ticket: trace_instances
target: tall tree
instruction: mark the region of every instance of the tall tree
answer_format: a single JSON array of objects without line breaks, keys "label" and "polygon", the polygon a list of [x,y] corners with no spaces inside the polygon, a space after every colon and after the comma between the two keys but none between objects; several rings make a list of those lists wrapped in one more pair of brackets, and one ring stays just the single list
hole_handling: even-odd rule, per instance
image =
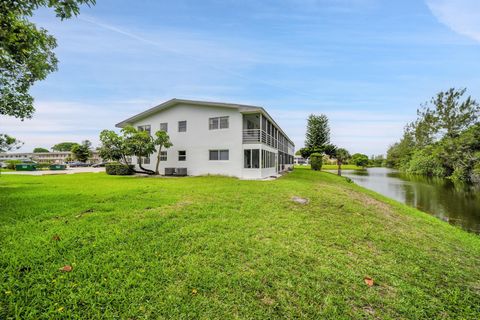
[{"label": "tall tree", "polygon": [[72,142],[60,142],[62,143],[55,144],[52,148],[53,151],[65,152],[70,151],[72,150],[73,146],[78,145],[78,143]]},{"label": "tall tree", "polygon": [[33,152],[36,153],[44,153],[49,152],[49,150],[45,148],[39,147],[35,148],[34,148]]},{"label": "tall tree", "polygon": [[[45,79],[48,74],[56,70],[58,61],[53,51],[56,46],[56,40],[42,28],[37,28],[29,19],[37,8],[44,7],[52,8],[60,19],[67,19],[78,14],[82,4],[91,5],[95,4],[95,0],[1,0],[0,5],[0,115],[12,116],[20,119],[31,118],[35,110],[33,104],[34,99],[28,91],[35,82]],[[18,144],[5,144],[12,141],[12,137],[1,134],[0,141],[2,149],[15,148]]]},{"label": "tall tree", "polygon": [[466,92],[466,88],[460,89],[450,88],[449,90],[440,92],[430,100],[430,104],[425,104],[422,109],[418,110],[419,123],[423,125],[423,133],[427,132],[438,135],[452,138],[457,136],[464,130],[478,121],[480,114],[480,104],[469,96],[464,99],[463,97]]},{"label": "tall tree", "polygon": [[323,114],[319,115],[315,115],[311,114],[308,118],[307,122],[307,126],[305,144],[306,148],[317,151],[322,149],[322,147],[330,142],[330,130],[327,116]]},{"label": "tall tree", "polygon": [[161,159],[161,154],[162,148],[166,148],[167,149],[173,146],[168,135],[165,131],[158,131],[156,132],[155,133],[155,137],[153,142],[156,147],[157,145],[157,160],[156,165],[155,174],[159,175],[159,166]]},{"label": "tall tree", "polygon": [[85,162],[91,157],[92,153],[90,149],[91,147],[91,142],[88,140],[84,140],[81,145],[74,145],[71,150],[71,151],[74,156],[78,161]]}]

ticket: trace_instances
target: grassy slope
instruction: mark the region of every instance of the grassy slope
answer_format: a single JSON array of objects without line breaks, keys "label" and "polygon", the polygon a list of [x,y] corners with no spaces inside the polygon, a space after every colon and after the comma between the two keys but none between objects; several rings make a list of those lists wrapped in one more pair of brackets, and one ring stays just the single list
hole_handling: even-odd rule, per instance
[{"label": "grassy slope", "polygon": [[[480,311],[480,238],[450,226],[434,218],[365,190],[331,174],[297,169],[292,173],[276,181],[243,181],[222,177],[203,177],[178,179],[115,177],[99,174],[85,174],[37,177],[3,175],[0,180],[0,319],[17,316],[22,319],[48,319],[74,317],[89,319],[100,317],[130,319],[181,317],[206,319],[247,318],[323,318],[342,319],[359,318],[412,319],[455,318],[478,319]],[[293,196],[307,197],[311,202],[300,206],[289,199]],[[370,288],[362,282],[365,275],[373,276],[376,285]],[[75,267],[71,273],[62,273],[57,270],[66,263]],[[57,242],[51,238],[57,234],[62,238]]]}]

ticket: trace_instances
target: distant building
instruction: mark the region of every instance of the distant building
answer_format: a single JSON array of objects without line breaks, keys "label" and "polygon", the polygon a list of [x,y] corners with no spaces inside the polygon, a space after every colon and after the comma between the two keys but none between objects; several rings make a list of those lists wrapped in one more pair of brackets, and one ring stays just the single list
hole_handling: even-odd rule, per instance
[{"label": "distant building", "polygon": [[295,156],[294,157],[294,164],[299,165],[305,165],[309,163],[309,159],[306,159],[301,156],[297,155]]},{"label": "distant building", "polygon": [[[0,153],[0,162],[11,160],[28,161],[32,161],[40,163],[50,163],[61,164],[66,162],[68,158],[73,158],[72,152],[52,152],[30,153],[21,152],[19,153],[11,153]],[[91,163],[97,163],[101,161],[97,151],[92,151],[92,157],[86,162]]]}]

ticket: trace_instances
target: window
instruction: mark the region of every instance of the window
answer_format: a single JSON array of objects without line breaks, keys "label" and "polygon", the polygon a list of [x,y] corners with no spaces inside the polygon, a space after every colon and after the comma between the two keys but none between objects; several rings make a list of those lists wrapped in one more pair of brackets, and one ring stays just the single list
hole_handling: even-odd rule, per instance
[{"label": "window", "polygon": [[209,160],[229,160],[229,150],[210,150],[209,153]]},{"label": "window", "polygon": [[275,154],[276,153],[265,150],[262,150],[262,168],[270,168],[275,167]]},{"label": "window", "polygon": [[150,136],[151,132],[151,126],[149,125],[142,125],[144,126],[139,126],[136,128],[140,131],[147,131],[149,134]]},{"label": "window", "polygon": [[168,123],[160,123],[160,131],[163,131],[168,132]]},{"label": "window", "polygon": [[259,168],[260,162],[260,153],[259,149],[245,149],[244,152],[244,168]]},{"label": "window", "polygon": [[178,132],[186,132],[187,130],[187,121],[179,121],[178,124]]},{"label": "window", "polygon": [[160,154],[160,161],[167,161],[167,151],[161,151]]},{"label": "window", "polygon": [[227,116],[223,116],[225,117],[219,117],[209,118],[209,130],[224,129],[230,128],[229,127],[229,117]]},{"label": "window", "polygon": [[186,161],[186,151],[178,151],[178,161]]},{"label": "window", "polygon": [[244,168],[251,168],[251,150],[249,149],[245,149],[244,152]]},{"label": "window", "polygon": [[[150,164],[150,158],[146,157],[138,158],[137,156],[137,162],[138,164]],[[140,163],[140,159],[141,159],[141,163]]]}]

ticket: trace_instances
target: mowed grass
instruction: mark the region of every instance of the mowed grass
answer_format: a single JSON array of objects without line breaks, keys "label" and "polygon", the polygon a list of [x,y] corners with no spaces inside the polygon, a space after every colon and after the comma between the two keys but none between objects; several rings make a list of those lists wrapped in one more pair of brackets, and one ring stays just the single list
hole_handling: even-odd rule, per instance
[{"label": "mowed grass", "polygon": [[[342,165],[342,170],[359,170],[364,169],[364,168],[351,164],[345,164],[347,165]],[[339,166],[335,165],[323,164],[322,166],[322,170],[337,170]]]},{"label": "mowed grass", "polygon": [[[480,238],[420,212],[367,191],[332,174],[298,168],[293,172],[275,181],[244,181],[223,177],[151,178],[108,176],[104,174],[85,174],[46,176],[21,176],[3,175],[0,179],[0,319],[273,319],[277,318],[338,319],[478,319],[480,315]],[[308,198],[311,202],[303,205],[290,201],[293,196]],[[374,286],[368,287],[363,280],[366,275],[374,279]],[[74,267],[71,272],[58,271],[66,264]]]}]

